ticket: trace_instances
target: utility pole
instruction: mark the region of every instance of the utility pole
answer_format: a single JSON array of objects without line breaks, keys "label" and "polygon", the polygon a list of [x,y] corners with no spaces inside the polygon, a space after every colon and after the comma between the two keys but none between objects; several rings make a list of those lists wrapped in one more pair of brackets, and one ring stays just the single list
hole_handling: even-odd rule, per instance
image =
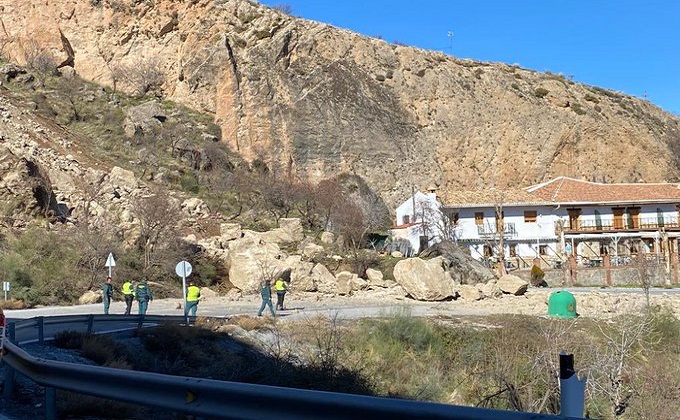
[{"label": "utility pole", "polygon": [[449,40],[449,47],[450,55],[453,55],[453,52],[452,43],[454,35],[453,31],[450,31],[450,29],[447,33],[447,37]]}]

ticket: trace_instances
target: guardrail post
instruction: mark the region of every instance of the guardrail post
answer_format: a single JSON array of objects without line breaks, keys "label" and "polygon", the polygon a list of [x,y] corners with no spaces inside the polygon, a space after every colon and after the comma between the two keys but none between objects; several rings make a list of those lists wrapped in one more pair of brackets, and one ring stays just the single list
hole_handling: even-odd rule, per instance
[{"label": "guardrail post", "polygon": [[56,407],[56,389],[52,387],[45,387],[45,416],[46,420],[53,420],[57,418]]},{"label": "guardrail post", "polygon": [[11,399],[13,395],[14,391],[15,379],[15,369],[10,366],[6,362],[4,365],[4,374],[3,397],[5,399]]},{"label": "guardrail post", "polygon": [[560,378],[560,415],[567,417],[583,418],[585,403],[585,389],[587,378],[578,379],[574,367],[574,358],[573,354],[567,354],[564,350],[559,354]]},{"label": "guardrail post", "polygon": [[92,334],[93,333],[94,315],[92,314],[90,314],[87,320],[87,332],[88,334]]},{"label": "guardrail post", "polygon": [[37,317],[38,338],[38,342],[41,344],[45,343],[44,342],[44,317],[42,316]]},{"label": "guardrail post", "polygon": [[8,323],[6,329],[6,335],[9,341],[16,344],[16,328],[15,323]]}]

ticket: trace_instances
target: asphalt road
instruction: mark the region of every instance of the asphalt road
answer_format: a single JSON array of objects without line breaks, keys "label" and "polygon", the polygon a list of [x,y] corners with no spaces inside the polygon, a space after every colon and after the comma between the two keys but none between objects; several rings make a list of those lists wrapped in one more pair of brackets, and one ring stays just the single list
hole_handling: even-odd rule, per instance
[{"label": "asphalt road", "polygon": [[[354,318],[382,316],[405,312],[415,316],[428,315],[464,315],[481,316],[503,312],[483,305],[461,304],[457,301],[431,302],[423,302],[410,299],[381,298],[368,295],[363,298],[343,297],[317,299],[315,294],[306,294],[289,293],[286,298],[288,305],[287,311],[278,311],[277,315],[283,319],[299,319],[322,313],[339,318]],[[198,316],[225,317],[237,315],[245,315],[256,316],[261,302],[257,296],[246,296],[239,300],[231,301],[221,298],[207,298],[199,303]],[[81,314],[103,314],[103,304],[44,307],[20,310],[5,310],[7,318],[28,318],[40,316],[72,315]],[[556,288],[544,289],[531,289],[544,294],[559,290],[567,290],[575,294],[578,300],[578,295],[594,293],[641,295],[645,292],[640,288],[594,288],[581,287],[562,289]],[[159,315],[184,315],[181,306],[181,299],[157,299],[149,304],[148,314]],[[667,295],[675,299],[680,298],[680,288],[651,288],[650,295],[656,296]],[[110,314],[124,314],[125,302],[113,301],[110,310]],[[137,314],[137,306],[135,302],[132,313]]]}]

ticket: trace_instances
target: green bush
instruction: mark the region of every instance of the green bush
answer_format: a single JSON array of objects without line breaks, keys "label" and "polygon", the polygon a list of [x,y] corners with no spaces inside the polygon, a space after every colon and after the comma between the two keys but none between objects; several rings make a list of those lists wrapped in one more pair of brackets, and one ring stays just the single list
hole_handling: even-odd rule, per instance
[{"label": "green bush", "polygon": [[587,101],[595,103],[599,103],[599,98],[589,93],[587,93],[584,98]]},{"label": "green bush", "polygon": [[193,172],[187,172],[182,174],[180,178],[180,184],[183,191],[193,193],[198,193],[200,188],[199,180],[197,175]]},{"label": "green bush", "polygon": [[570,107],[576,114],[580,115],[582,115],[586,114],[586,110],[580,104],[576,103],[572,103],[571,105],[570,103]]},{"label": "green bush", "polygon": [[549,92],[547,89],[540,87],[535,89],[534,94],[536,97],[541,98],[545,97]]}]

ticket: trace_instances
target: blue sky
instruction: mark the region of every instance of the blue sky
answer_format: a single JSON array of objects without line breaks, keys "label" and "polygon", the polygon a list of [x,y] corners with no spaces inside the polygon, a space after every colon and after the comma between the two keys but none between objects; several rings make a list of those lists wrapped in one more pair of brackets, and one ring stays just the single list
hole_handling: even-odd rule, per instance
[{"label": "blue sky", "polygon": [[517,64],[525,68],[563,74],[579,82],[619,91],[646,99],[674,114],[680,115],[680,1],[670,0],[451,0],[261,0],[266,5],[285,4],[291,6],[293,15],[324,22],[371,36],[379,36],[390,42],[398,42],[423,48],[442,51],[460,58]]}]

